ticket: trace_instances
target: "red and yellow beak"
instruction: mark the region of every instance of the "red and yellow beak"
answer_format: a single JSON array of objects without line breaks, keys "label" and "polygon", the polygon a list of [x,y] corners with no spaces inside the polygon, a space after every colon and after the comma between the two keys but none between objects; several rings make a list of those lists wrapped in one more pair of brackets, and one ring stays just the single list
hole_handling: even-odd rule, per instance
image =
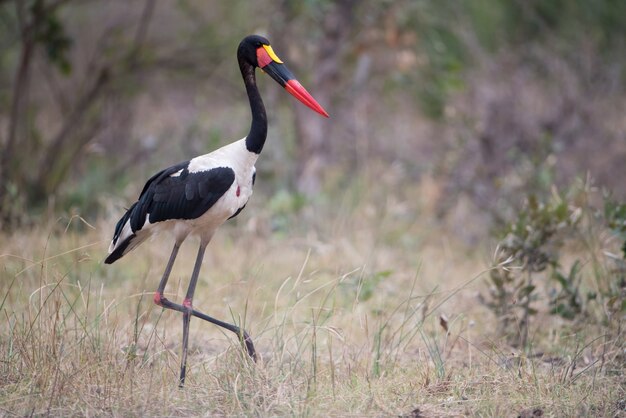
[{"label": "red and yellow beak", "polygon": [[325,117],[329,117],[328,113],[321,106],[295,78],[295,77],[277,56],[270,45],[263,45],[257,49],[257,62],[259,67],[283,87],[292,95],[307,106]]}]

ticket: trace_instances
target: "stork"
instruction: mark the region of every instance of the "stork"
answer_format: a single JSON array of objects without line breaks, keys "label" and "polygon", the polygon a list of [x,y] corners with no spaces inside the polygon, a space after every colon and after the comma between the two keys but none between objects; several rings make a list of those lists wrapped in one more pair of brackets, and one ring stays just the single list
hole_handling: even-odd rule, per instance
[{"label": "stork", "polygon": [[[173,248],[164,272],[154,296],[154,304],[183,313],[183,337],[179,386],[183,387],[185,381],[190,319],[194,316],[224,328],[236,334],[246,349],[249,356],[256,362],[257,356],[253,343],[247,332],[238,326],[218,320],[195,309],[192,303],[205,250],[219,226],[242,211],[251,195],[256,175],[255,163],[265,144],[267,133],[267,120],[265,108],[256,83],[255,68],[260,68],[306,106],[328,118],[327,113],[295,78],[274,52],[268,40],[258,35],[244,37],[238,47],[237,58],[248,97],[252,115],[252,122],[247,136],[211,152],[174,165],[155,174],[146,183],[138,198],[117,223],[105,263],[110,264],[121,258],[154,234],[164,231],[171,231],[175,239]],[[197,235],[201,241],[186,294],[182,304],[170,301],[163,294],[181,244],[189,235]]]}]

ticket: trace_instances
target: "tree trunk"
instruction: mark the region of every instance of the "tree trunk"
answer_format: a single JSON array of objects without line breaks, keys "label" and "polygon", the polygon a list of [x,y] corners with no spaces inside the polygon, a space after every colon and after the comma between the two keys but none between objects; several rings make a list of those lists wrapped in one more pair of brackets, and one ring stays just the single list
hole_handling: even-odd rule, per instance
[{"label": "tree trunk", "polygon": [[16,157],[15,147],[21,133],[20,128],[24,120],[25,111],[27,104],[32,59],[35,48],[35,42],[33,31],[38,22],[29,20],[23,3],[16,1],[16,9],[21,35],[21,47],[19,64],[15,74],[15,82],[12,93],[12,100],[6,139],[2,145],[0,159],[0,226],[8,224],[13,217],[12,210],[14,206],[9,202],[8,187],[12,186],[20,188],[22,179],[18,176],[21,172],[16,166]]},{"label": "tree trunk", "polygon": [[[313,75],[311,87],[320,103],[327,107],[332,118],[332,107],[333,98],[340,76],[342,57],[349,38],[354,12],[355,0],[336,0],[330,9],[325,14],[322,22],[323,32],[322,37],[317,44],[314,77]],[[323,173],[330,157],[329,134],[331,124],[325,119],[306,108],[299,106],[296,110],[295,118],[298,144],[298,153],[297,157],[298,167],[297,185],[298,191],[308,196],[318,193],[323,179]]]},{"label": "tree trunk", "polygon": [[[354,17],[356,0],[336,0],[317,7],[325,9],[320,11],[323,15],[320,31],[320,37],[310,36],[315,45],[306,51],[312,51],[314,69],[311,73],[311,79],[306,82],[307,87],[319,103],[323,105],[330,115],[330,122],[304,106],[295,106],[295,121],[297,152],[296,186],[299,192],[309,196],[315,195],[320,189],[324,170],[330,157],[329,135],[333,114],[332,110],[340,75],[342,58],[348,41]],[[283,19],[275,25],[274,35],[278,38],[288,38],[287,34],[301,29],[288,24],[281,25],[282,22],[296,22],[295,16],[300,12],[295,10],[292,3],[286,0],[283,4]],[[313,34],[315,30],[306,31]]]}]

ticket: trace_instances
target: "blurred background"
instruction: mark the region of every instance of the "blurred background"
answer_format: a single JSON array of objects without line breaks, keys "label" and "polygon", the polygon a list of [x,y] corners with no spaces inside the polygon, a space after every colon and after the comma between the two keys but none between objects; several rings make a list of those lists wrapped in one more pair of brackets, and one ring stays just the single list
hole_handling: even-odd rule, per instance
[{"label": "blurred background", "polygon": [[416,190],[433,219],[445,220],[469,242],[488,226],[503,222],[527,193],[548,194],[553,185],[566,187],[577,178],[586,178],[624,198],[626,194],[626,95],[626,2],[619,0],[561,0],[387,1],[381,0],[179,1],[0,0],[0,224],[8,230],[64,214],[93,219],[105,212],[118,216],[136,197],[146,179],[158,170],[243,137],[249,129],[249,110],[235,55],[238,43],[248,33],[267,35],[276,51],[303,84],[332,115],[327,121],[290,98],[267,77],[258,76],[270,123],[268,143],[258,164],[257,194],[274,204],[296,209],[307,202],[330,201],[358,183],[363,188],[382,186],[383,196]]},{"label": "blurred background", "polygon": [[[0,314],[0,415],[39,416],[319,416],[469,416],[609,416],[624,416],[626,285],[626,0],[229,0],[0,0]],[[258,161],[255,194],[244,212],[221,228],[208,249],[195,300],[199,309],[248,329],[263,360],[260,367],[250,367],[235,338],[198,321],[192,321],[188,391],[172,390],[179,368],[180,317],[153,304],[151,294],[171,252],[171,236],[146,245],[111,267],[102,263],[117,220],[137,198],[145,182],[157,171],[242,138],[250,128],[250,110],[235,54],[242,37],[254,33],[265,35],[284,62],[331,116],[326,120],[297,101],[258,70],[257,77],[269,119],[268,140]],[[170,300],[182,300],[198,245],[190,239],[177,258],[167,290]]]}]

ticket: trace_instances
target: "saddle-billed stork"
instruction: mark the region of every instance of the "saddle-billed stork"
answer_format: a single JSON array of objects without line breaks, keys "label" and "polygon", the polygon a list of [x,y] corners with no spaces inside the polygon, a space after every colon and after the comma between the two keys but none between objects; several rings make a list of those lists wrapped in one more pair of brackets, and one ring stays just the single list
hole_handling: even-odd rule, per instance
[{"label": "saddle-billed stork", "polygon": [[[172,231],[175,238],[174,246],[162,277],[154,296],[154,302],[161,307],[183,312],[183,337],[179,386],[183,386],[185,379],[190,317],[194,316],[234,332],[245,345],[248,354],[256,361],[256,352],[251,339],[246,331],[235,325],[218,320],[193,308],[192,302],[205,249],[219,226],[229,219],[237,216],[245,206],[252,193],[256,172],[254,165],[265,143],[267,134],[267,120],[265,108],[256,83],[255,68],[260,68],[300,101],[323,116],[328,117],[327,113],[295,78],[274,52],[268,40],[258,35],[252,35],[243,39],[238,47],[237,57],[248,97],[252,115],[252,122],[247,136],[212,152],[175,165],[158,172],[147,181],[138,199],[118,221],[105,263],[111,264],[135,248],[152,235],[165,230]],[[190,235],[197,235],[200,239],[200,245],[186,295],[182,304],[175,303],[164,297],[164,291],[173,265],[181,244]]]}]

